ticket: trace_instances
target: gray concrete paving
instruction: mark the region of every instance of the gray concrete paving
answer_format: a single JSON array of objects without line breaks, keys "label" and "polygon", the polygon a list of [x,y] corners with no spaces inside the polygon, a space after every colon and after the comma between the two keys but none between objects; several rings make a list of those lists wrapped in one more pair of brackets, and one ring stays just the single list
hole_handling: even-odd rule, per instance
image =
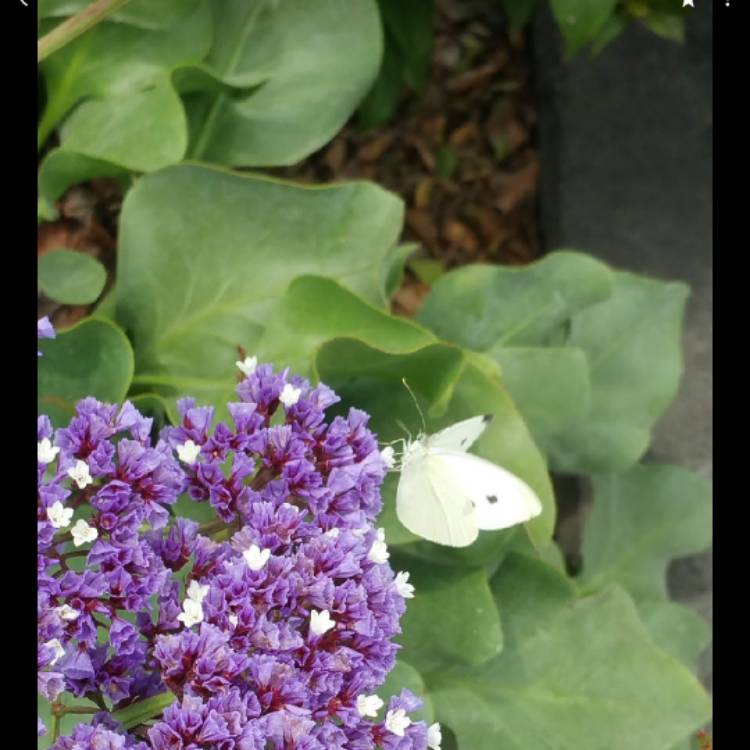
[{"label": "gray concrete paving", "polygon": [[[540,145],[542,154],[541,223],[546,249],[571,248],[590,253],[620,268],[687,282],[693,290],[687,308],[684,342],[685,373],[679,396],[657,428],[649,458],[678,464],[712,476],[712,86],[713,16],[710,2],[702,2],[689,14],[685,45],[659,39],[638,24],[631,27],[593,60],[588,55],[563,64],[559,34],[549,13],[539,14],[534,27],[535,83],[540,104]],[[708,553],[672,563],[668,584],[674,597],[712,620],[712,557]],[[710,689],[713,680],[710,649],[701,662],[701,678]]]}]

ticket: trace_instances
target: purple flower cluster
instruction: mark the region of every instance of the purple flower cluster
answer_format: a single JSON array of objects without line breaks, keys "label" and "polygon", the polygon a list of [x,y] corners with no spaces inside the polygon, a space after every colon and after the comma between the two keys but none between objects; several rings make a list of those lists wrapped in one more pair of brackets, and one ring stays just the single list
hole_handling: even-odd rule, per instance
[{"label": "purple flower cluster", "polygon": [[[374,694],[394,665],[397,647],[393,642],[411,588],[391,570],[382,534],[372,525],[381,508],[380,487],[388,468],[367,425],[368,415],[355,409],[326,422],[325,410],[339,400],[330,389],[246,360],[241,368],[247,375],[236,389],[241,401],[227,405],[232,422],[214,424],[214,411],[187,398],[178,403],[181,421],[152,440],[152,423],[127,402],[120,408],[84,398],[67,428],[54,430],[46,416],[38,419],[38,682],[40,694],[54,702],[64,690],[114,713],[160,693],[174,696],[172,704],[129,734],[113,725],[79,725],[71,737],[57,739],[54,748],[165,750],[216,748],[223,750],[427,749],[428,728],[406,716],[420,705],[408,690],[384,705]],[[211,506],[215,519],[202,524],[175,515],[172,507],[180,496]]]}]

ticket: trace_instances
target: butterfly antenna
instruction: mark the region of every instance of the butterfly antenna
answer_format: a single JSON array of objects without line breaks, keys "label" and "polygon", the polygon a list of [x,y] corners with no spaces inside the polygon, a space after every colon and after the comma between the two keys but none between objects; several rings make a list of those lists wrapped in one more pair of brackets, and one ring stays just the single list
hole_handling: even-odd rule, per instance
[{"label": "butterfly antenna", "polygon": [[[397,419],[396,423],[409,438],[410,442],[412,439],[412,435],[410,431],[402,421]],[[403,439],[394,441],[395,442],[402,442],[403,444]]]},{"label": "butterfly antenna", "polygon": [[427,431],[426,426],[426,422],[424,416],[417,399],[414,393],[408,384],[405,378],[402,378],[402,383],[409,393],[412,399],[419,414],[422,424],[422,432],[424,435]]}]

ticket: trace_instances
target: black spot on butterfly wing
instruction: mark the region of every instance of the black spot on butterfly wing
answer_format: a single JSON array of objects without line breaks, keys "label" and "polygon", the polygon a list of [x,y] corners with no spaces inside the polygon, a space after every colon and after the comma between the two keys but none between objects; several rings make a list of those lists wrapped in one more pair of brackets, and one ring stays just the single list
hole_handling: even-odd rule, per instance
[{"label": "black spot on butterfly wing", "polygon": [[495,415],[489,414],[485,414],[487,415],[483,415],[482,420],[485,424],[489,423],[493,420],[494,416]]},{"label": "black spot on butterfly wing", "polygon": [[497,504],[498,500],[497,496],[493,495],[488,495],[486,499],[492,505]]}]

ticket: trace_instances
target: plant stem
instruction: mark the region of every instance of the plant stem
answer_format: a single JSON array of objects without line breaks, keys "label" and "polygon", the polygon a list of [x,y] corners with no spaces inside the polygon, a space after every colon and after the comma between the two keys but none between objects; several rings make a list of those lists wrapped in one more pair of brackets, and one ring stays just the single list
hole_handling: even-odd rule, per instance
[{"label": "plant stem", "polygon": [[132,704],[125,708],[112,713],[112,717],[117,721],[123,724],[126,729],[130,729],[160,715],[169,706],[176,700],[176,696],[168,692],[164,692],[150,697]]},{"label": "plant stem", "polygon": [[88,706],[63,706],[61,714],[94,714],[99,712],[101,708],[97,708]]},{"label": "plant stem", "polygon": [[59,738],[60,730],[60,714],[53,711],[52,720],[52,736],[53,742]]},{"label": "plant stem", "polygon": [[210,521],[203,524],[199,527],[198,532],[203,535],[208,536],[215,532],[221,531],[230,527],[222,520],[218,519],[216,520]]},{"label": "plant stem", "polygon": [[124,5],[129,0],[96,0],[93,3],[69,18],[47,34],[38,41],[38,62],[40,62],[91,28]]}]

